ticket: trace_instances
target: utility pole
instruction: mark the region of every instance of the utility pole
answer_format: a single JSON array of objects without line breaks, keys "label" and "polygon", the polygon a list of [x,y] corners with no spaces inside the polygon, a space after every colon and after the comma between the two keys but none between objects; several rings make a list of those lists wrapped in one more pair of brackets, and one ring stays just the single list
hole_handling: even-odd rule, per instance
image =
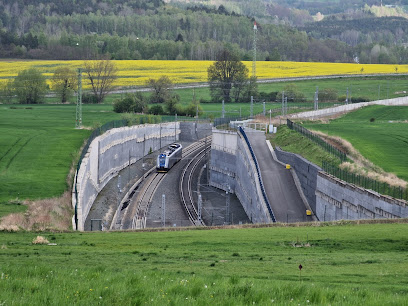
[{"label": "utility pole", "polygon": [[174,138],[175,143],[177,140],[177,136],[176,138],[177,132],[176,130],[177,126],[177,112],[175,115],[175,120],[174,124],[175,122],[174,129],[175,134],[174,137]]},{"label": "utility pole", "polygon": [[346,99],[345,104],[347,105],[348,104],[349,90],[347,86]]},{"label": "utility pole", "polygon": [[316,88],[314,103],[314,110],[318,110],[318,85]]},{"label": "utility pole", "polygon": [[78,91],[77,96],[76,115],[76,127],[77,129],[81,129],[82,127],[82,69],[80,68],[78,68]]},{"label": "utility pole", "polygon": [[250,118],[253,118],[253,96],[251,96],[250,112]]},{"label": "utility pole", "polygon": [[165,226],[165,217],[166,219],[165,210],[165,194],[162,194],[162,224],[164,228]]},{"label": "utility pole", "polygon": [[226,191],[226,208],[225,223],[227,224],[229,223],[230,207],[230,195],[229,191],[230,189],[228,185],[228,191]]},{"label": "utility pole", "polygon": [[198,196],[198,222],[202,223],[201,222],[202,218],[202,197],[200,193]]},{"label": "utility pole", "polygon": [[159,142],[160,140],[159,145],[159,149],[163,148],[162,147],[162,138],[161,134],[162,136],[161,131],[161,122],[159,125],[160,129]]},{"label": "utility pole", "polygon": [[282,91],[282,113],[281,111],[283,117],[285,114],[285,100],[284,91]]},{"label": "utility pole", "polygon": [[265,102],[263,102],[263,115],[265,116],[266,115]]},{"label": "utility pole", "polygon": [[225,104],[223,99],[222,102],[222,118],[225,118]]},{"label": "utility pole", "polygon": [[252,72],[252,76],[255,77],[256,77],[256,67],[257,45],[257,26],[256,22],[254,22],[253,33],[253,59]]}]

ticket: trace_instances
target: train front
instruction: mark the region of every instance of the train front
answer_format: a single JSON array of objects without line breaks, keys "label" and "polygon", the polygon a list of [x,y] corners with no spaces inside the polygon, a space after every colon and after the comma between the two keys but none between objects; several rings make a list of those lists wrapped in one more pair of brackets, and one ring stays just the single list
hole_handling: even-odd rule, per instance
[{"label": "train front", "polygon": [[167,172],[168,168],[168,159],[166,157],[168,156],[164,153],[162,153],[158,155],[157,160],[157,164],[156,168],[158,172]]}]

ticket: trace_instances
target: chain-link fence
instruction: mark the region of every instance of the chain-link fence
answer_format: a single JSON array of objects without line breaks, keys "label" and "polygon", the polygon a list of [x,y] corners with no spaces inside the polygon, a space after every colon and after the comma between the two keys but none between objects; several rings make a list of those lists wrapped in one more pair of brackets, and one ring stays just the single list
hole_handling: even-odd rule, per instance
[{"label": "chain-link fence", "polygon": [[326,172],[342,180],[355,185],[368,189],[372,190],[380,194],[388,195],[399,199],[408,200],[408,189],[397,186],[393,186],[389,184],[360,175],[356,174],[340,168],[327,162],[323,161],[322,165],[322,169]]}]

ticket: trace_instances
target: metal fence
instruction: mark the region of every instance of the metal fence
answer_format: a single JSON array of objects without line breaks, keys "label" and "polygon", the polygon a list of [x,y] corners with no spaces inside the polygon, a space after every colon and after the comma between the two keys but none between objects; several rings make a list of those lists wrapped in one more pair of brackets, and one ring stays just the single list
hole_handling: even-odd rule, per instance
[{"label": "metal fence", "polygon": [[226,117],[223,118],[221,117],[218,118],[214,118],[213,126],[215,127],[223,125],[230,125],[228,124],[232,121],[239,121],[248,119],[247,117],[233,116],[230,116]]},{"label": "metal fence", "polygon": [[368,189],[372,190],[380,194],[388,195],[398,199],[408,200],[408,189],[397,186],[393,186],[386,183],[382,182],[360,175],[356,174],[340,168],[327,162],[323,161],[322,165],[322,169],[326,172],[342,180],[355,185]]},{"label": "metal fence", "polygon": [[249,149],[256,168],[258,179],[261,189],[262,195],[264,199],[268,209],[270,215],[273,222],[277,222],[273,212],[270,204],[266,195],[266,194],[261,177],[261,174],[260,169],[255,156],[254,152],[247,136],[242,127],[239,127],[239,132],[241,133],[245,140],[247,144]]},{"label": "metal fence", "polygon": [[311,132],[302,126],[291,121],[291,120],[287,119],[287,126],[292,130],[294,130],[300,133],[308,138],[313,141],[327,151],[328,153],[333,155],[337,157],[343,162],[347,160],[347,154],[325,141],[317,135]]}]

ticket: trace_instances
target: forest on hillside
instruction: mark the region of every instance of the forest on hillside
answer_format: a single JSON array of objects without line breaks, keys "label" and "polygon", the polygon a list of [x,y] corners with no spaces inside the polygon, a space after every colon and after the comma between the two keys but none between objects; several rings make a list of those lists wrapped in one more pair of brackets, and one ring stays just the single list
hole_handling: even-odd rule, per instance
[{"label": "forest on hillside", "polygon": [[[375,18],[370,7],[360,7],[348,11],[346,15],[331,15],[318,22],[313,22],[316,16],[312,17],[309,11],[300,5],[301,1],[290,1],[285,4],[279,0],[274,2],[262,0],[208,1],[209,5],[202,4],[203,1],[187,1],[107,0],[0,0],[0,58],[53,59],[87,59],[101,57],[116,59],[208,60],[215,60],[218,53],[225,47],[238,55],[241,60],[252,60],[254,35],[253,26],[255,19],[258,25],[257,38],[257,60],[265,60],[341,62],[351,62],[357,59],[362,63],[408,63],[408,53],[403,45],[408,42],[408,28],[406,19],[402,17]],[[344,3],[358,2],[360,0],[345,0]],[[363,13],[365,18],[353,19]],[[328,6],[334,3],[341,4],[335,1],[328,1]],[[310,5],[314,1],[302,1]]]},{"label": "forest on hillside", "polygon": [[[184,9],[166,5],[162,2],[112,0],[108,6],[108,1],[94,1],[90,2],[69,0],[58,2],[38,0],[34,4],[26,5],[31,1],[24,0],[16,1],[0,0],[0,42],[0,57],[48,59],[85,59],[103,55],[115,59],[166,59],[214,60],[218,52],[224,48],[231,49],[244,60],[252,60],[254,18],[227,11],[223,5],[213,9],[197,6]],[[284,24],[265,24],[258,25],[258,60],[321,61],[352,61],[352,54],[348,52],[346,44],[330,40],[316,40],[309,37],[303,32]],[[148,7],[142,3],[150,2]]]}]

